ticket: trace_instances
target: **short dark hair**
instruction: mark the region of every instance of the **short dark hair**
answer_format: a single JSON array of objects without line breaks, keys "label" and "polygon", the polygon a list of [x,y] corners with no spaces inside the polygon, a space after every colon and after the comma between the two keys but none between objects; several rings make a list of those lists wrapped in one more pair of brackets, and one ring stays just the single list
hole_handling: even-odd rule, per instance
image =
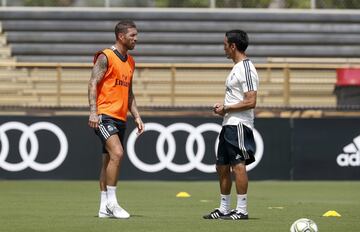
[{"label": "short dark hair", "polygon": [[227,31],[226,34],[225,34],[228,41],[228,43],[234,43],[236,46],[237,50],[238,50],[241,52],[245,52],[247,48],[249,43],[249,39],[247,34],[245,31],[239,30],[229,30],[231,31]]},{"label": "short dark hair", "polygon": [[115,27],[115,32],[116,40],[119,33],[127,33],[127,30],[130,28],[136,28],[136,27],[135,23],[131,20],[121,20]]}]

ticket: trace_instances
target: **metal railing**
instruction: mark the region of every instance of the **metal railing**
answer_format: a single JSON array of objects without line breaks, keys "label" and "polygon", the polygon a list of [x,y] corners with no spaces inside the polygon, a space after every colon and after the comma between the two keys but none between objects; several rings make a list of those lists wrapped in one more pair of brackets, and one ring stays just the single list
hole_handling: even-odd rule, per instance
[{"label": "metal railing", "polygon": [[[0,105],[37,106],[87,106],[87,87],[91,72],[92,64],[76,63],[0,63]],[[233,64],[137,64],[133,82],[133,87],[139,106],[159,105],[170,106],[182,106],[186,105],[199,106],[211,105],[216,101],[222,101],[225,89],[224,85],[226,77],[232,68]],[[335,64],[274,63],[255,64],[260,77],[260,87],[258,91],[258,106],[335,106],[336,100],[333,90],[336,82],[336,69],[341,68],[360,68],[360,64],[349,64],[345,65]]]},{"label": "metal railing", "polygon": [[129,0],[75,0],[77,1],[70,0],[66,1],[62,0],[49,0],[45,1],[31,0],[0,0],[0,6],[33,6],[56,7],[107,7],[105,8],[114,7],[175,7],[179,8],[183,7],[192,8],[267,8],[271,9],[278,8],[312,9],[359,9],[360,5],[357,1],[341,0],[336,1],[330,0],[305,0],[301,1],[281,0],[264,0],[260,1],[248,0],[196,0],[190,1],[168,0],[143,0],[139,1]]}]

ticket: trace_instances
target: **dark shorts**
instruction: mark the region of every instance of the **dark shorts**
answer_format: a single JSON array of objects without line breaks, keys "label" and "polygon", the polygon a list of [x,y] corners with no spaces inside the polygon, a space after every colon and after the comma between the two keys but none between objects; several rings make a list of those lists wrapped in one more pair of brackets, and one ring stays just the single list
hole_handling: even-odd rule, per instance
[{"label": "dark shorts", "polygon": [[256,147],[252,130],[243,124],[236,125],[238,126],[232,125],[227,125],[222,127],[219,138],[219,143],[217,155],[217,160],[216,165],[235,165],[244,161],[246,165],[250,164],[256,160],[254,156]]},{"label": "dark shorts", "polygon": [[123,121],[104,114],[100,114],[102,115],[99,115],[99,126],[95,131],[96,135],[101,139],[103,146],[103,153],[108,153],[105,146],[106,140],[112,135],[117,134],[124,149],[124,139],[126,128],[126,122]]}]

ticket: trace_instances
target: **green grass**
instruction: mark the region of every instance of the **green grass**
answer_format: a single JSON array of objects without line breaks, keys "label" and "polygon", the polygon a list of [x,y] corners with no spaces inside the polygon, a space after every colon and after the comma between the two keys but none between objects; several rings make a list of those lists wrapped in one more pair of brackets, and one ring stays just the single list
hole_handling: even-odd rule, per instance
[{"label": "green grass", "polygon": [[[254,181],[250,183],[248,195],[248,208],[250,215],[250,221],[235,221],[203,220],[201,216],[219,205],[219,191],[217,182],[179,182],[135,181],[118,182],[118,196],[121,205],[131,213],[132,217],[128,220],[106,219],[100,219],[96,218],[99,202],[99,193],[97,181],[2,181],[0,183],[0,232],[7,232],[46,232],[73,232],[110,231],[125,232],[130,231],[139,232],[143,231],[185,232],[189,231],[204,232],[216,231],[267,232],[276,232],[289,231],[290,224],[296,219],[303,217],[311,218],[317,223],[321,232],[342,231],[360,232],[360,182],[296,182],[274,181]],[[343,217],[325,217],[321,216],[328,210],[336,210]],[[191,194],[191,198],[176,198],[175,195],[181,191],[185,191]],[[232,207],[237,203],[232,197]]]}]

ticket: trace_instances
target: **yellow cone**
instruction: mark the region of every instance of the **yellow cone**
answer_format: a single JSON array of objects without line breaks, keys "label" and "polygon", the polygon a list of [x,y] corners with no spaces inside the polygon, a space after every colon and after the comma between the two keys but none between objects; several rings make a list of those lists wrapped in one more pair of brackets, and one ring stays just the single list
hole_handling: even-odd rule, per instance
[{"label": "yellow cone", "polygon": [[341,217],[341,216],[338,212],[331,210],[332,211],[327,211],[327,212],[323,214],[323,216],[328,217]]},{"label": "yellow cone", "polygon": [[181,198],[185,198],[190,197],[190,194],[186,192],[180,192],[175,196]]}]

